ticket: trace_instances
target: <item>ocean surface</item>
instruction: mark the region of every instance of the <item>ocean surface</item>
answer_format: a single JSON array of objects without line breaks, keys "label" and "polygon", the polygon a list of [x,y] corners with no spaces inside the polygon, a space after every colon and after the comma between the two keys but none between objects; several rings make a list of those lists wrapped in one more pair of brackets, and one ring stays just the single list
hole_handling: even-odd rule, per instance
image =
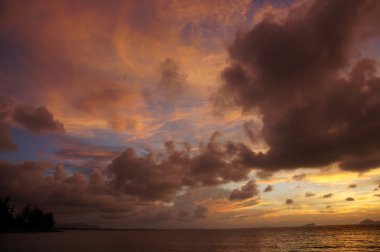
[{"label": "ocean surface", "polygon": [[326,227],[269,228],[228,230],[150,230],[118,230],[70,231],[46,233],[24,233],[0,234],[0,252],[37,252],[41,251],[52,252],[73,252],[77,251],[86,252],[110,252],[135,251],[139,252],[162,251],[203,251],[207,252],[220,251],[232,251],[236,252],[251,251],[359,251],[380,251],[380,226],[329,226]]}]

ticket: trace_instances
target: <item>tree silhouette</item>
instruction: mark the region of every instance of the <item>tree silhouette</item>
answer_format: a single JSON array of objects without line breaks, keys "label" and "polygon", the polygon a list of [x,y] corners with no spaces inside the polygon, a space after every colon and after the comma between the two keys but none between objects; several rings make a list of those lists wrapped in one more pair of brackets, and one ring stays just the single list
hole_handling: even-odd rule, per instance
[{"label": "tree silhouette", "polygon": [[51,230],[54,226],[54,220],[53,216],[50,212],[45,214],[41,209],[37,208],[32,208],[28,204],[16,218],[16,225],[20,228],[24,229],[25,230]]},{"label": "tree silhouette", "polygon": [[13,225],[14,225],[13,212],[13,207],[10,207],[9,204],[9,196],[8,196],[4,198],[5,199],[0,198],[0,231],[6,231],[12,229]]},{"label": "tree silhouette", "polygon": [[51,212],[45,213],[39,208],[33,208],[29,205],[25,206],[21,212],[14,219],[13,214],[13,207],[9,207],[9,196],[4,199],[0,198],[0,231],[4,232],[17,231],[53,231],[55,223],[53,214]]}]

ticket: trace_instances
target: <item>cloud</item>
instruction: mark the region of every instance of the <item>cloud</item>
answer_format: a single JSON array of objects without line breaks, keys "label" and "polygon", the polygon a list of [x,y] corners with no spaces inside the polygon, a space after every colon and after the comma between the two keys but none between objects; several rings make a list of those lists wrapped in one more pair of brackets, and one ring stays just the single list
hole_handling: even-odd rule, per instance
[{"label": "cloud", "polygon": [[374,196],[379,197],[380,197],[380,194],[374,194]]},{"label": "cloud", "polygon": [[[186,186],[191,188],[201,186],[208,186],[217,185],[232,181],[239,181],[245,179],[250,170],[249,168],[240,163],[238,152],[240,151],[235,144],[228,142],[221,144],[215,140],[221,134],[216,132],[210,138],[207,144],[200,144],[197,151],[191,153],[191,146],[186,143],[182,149],[177,149],[175,143],[171,141],[165,142],[166,153],[163,155],[157,155],[152,152],[144,156],[139,156],[134,149],[129,148],[115,158],[107,168],[107,171],[110,175],[112,179],[111,184],[116,191],[135,196],[145,200],[157,200],[170,201],[179,189]],[[252,189],[255,194],[253,182],[247,185],[247,189]]]},{"label": "cloud", "polygon": [[145,222],[159,222],[170,219],[172,216],[172,212],[170,208],[166,207],[161,204],[142,204],[144,205],[140,205],[135,209],[134,216],[136,218],[140,221]]},{"label": "cloud", "polygon": [[180,219],[185,219],[191,214],[189,212],[185,210],[182,210],[177,213],[177,214]]},{"label": "cloud", "polygon": [[264,192],[269,192],[273,191],[273,186],[269,185],[268,184],[266,188],[265,186]]},{"label": "cloud", "polygon": [[[117,198],[121,198],[131,202],[153,203],[158,202],[171,202],[180,190],[188,190],[205,186],[213,186],[232,181],[242,181],[251,170],[239,163],[236,146],[230,142],[220,143],[216,140],[219,134],[215,133],[208,142],[200,144],[196,150],[188,144],[184,144],[182,148],[177,148],[174,142],[165,142],[166,151],[162,153],[151,152],[144,155],[136,153],[136,149],[128,148],[119,155],[117,150],[99,147],[87,147],[80,144],[76,147],[68,146],[55,154],[55,158],[61,161],[65,161],[69,166],[89,168],[87,175],[75,171],[71,176],[67,176],[64,168],[60,166],[55,169],[54,177],[46,174],[53,174],[50,168],[35,162],[28,162],[20,164],[1,163],[2,176],[0,180],[1,184],[1,191],[6,192],[17,198],[26,201],[29,197],[33,202],[62,206],[72,206],[77,205],[86,208],[92,205],[109,210],[108,211],[125,209],[118,202]],[[232,193],[232,198],[253,196],[258,194],[257,186],[254,181],[249,181],[242,189]],[[227,190],[222,198],[228,198]],[[110,200],[109,205],[103,205]],[[44,191],[42,195],[39,191]]]},{"label": "cloud", "polygon": [[197,218],[207,218],[208,208],[206,206],[198,205],[197,206],[194,210],[194,217]]},{"label": "cloud", "polygon": [[11,127],[9,118],[9,114],[11,113],[12,108],[12,104],[13,100],[8,97],[0,95],[0,151],[12,151],[17,149],[17,145],[12,141],[11,134]]},{"label": "cloud", "polygon": [[18,105],[14,110],[12,116],[14,122],[36,134],[40,134],[52,132],[59,133],[65,131],[62,123],[54,118],[53,114],[44,106],[37,107],[33,107],[25,105]]},{"label": "cloud", "polygon": [[177,190],[181,188],[181,182],[183,174],[183,168],[169,162],[169,160],[158,163],[153,154],[151,154],[146,157],[138,157],[134,149],[128,147],[120,156],[116,157],[108,167],[107,169],[115,178],[111,181],[116,190],[129,195],[133,195],[145,200],[159,200],[170,201],[175,194]]},{"label": "cloud", "polygon": [[288,205],[294,204],[294,203],[293,199],[286,199],[285,203]]},{"label": "cloud", "polygon": [[211,187],[196,187],[186,191],[184,194],[177,195],[173,200],[173,204],[172,208],[173,212],[177,213],[178,219],[183,221],[190,220],[194,219],[193,210],[195,209],[200,205],[216,211],[217,212],[223,212],[222,208],[228,207],[230,203],[228,199],[230,192],[227,190],[215,186]]},{"label": "cloud", "polygon": [[355,201],[355,199],[351,197],[348,197],[344,200],[349,201]]},{"label": "cloud", "polygon": [[356,188],[358,186],[355,184],[352,184],[348,185],[348,188]]},{"label": "cloud", "polygon": [[315,194],[310,192],[306,192],[305,195],[305,197],[311,197],[315,196]]},{"label": "cloud", "polygon": [[0,120],[0,151],[13,151],[17,149],[17,145],[12,141],[11,136],[11,128],[9,124],[5,122],[1,122]]},{"label": "cloud", "polygon": [[13,151],[17,149],[17,145],[13,141],[11,137],[11,128],[16,124],[36,134],[53,133],[60,133],[65,132],[63,124],[59,120],[55,119],[53,115],[45,106],[35,107],[31,106],[28,104],[21,104],[14,98],[10,96],[0,95],[0,151]]},{"label": "cloud", "polygon": [[165,94],[164,98],[169,99],[173,99],[180,96],[184,89],[186,79],[186,75],[181,69],[177,62],[170,58],[166,58],[160,65],[161,76],[159,81],[157,85],[157,89]]},{"label": "cloud", "polygon": [[251,198],[258,195],[259,193],[255,180],[250,180],[243,186],[239,189],[234,189],[231,193],[229,199],[232,200],[242,200],[246,199]]},{"label": "cloud", "polygon": [[194,94],[187,80],[187,75],[177,61],[172,58],[167,58],[162,62],[160,64],[159,71],[160,75],[159,79],[155,86],[147,88],[142,92],[150,111],[155,114],[158,114],[162,116],[171,114],[181,108],[188,106],[193,106],[199,100],[198,96]]},{"label": "cloud", "polygon": [[[98,206],[100,211],[108,204],[112,209],[112,202],[108,202],[107,198],[101,198],[95,189],[100,188],[102,193],[106,191],[106,184],[103,174],[95,171],[88,180],[83,174],[75,172],[69,177],[62,166],[58,166],[52,169],[50,164],[44,163],[30,162],[25,162],[18,164],[13,164],[2,161],[0,163],[0,170],[2,175],[0,179],[0,192],[11,195],[11,197],[20,202],[29,203],[38,205],[67,207],[76,206],[87,207],[91,206],[93,207]],[[52,176],[44,176],[47,171],[53,172]]]},{"label": "cloud", "polygon": [[[246,152],[245,162],[253,167],[274,171],[282,169],[311,168],[337,163],[341,169],[363,171],[379,166],[380,135],[379,116],[380,79],[377,75],[378,63],[372,59],[358,59],[353,57],[359,48],[363,48],[365,42],[379,35],[379,31],[374,27],[373,22],[380,12],[380,3],[376,1],[347,1],[341,0],[321,3],[317,1],[305,1],[288,8],[287,14],[278,20],[267,14],[249,32],[239,32],[229,48],[230,64],[222,73],[223,84],[213,98],[216,109],[239,108],[245,113],[261,113],[264,127],[261,132],[270,149],[265,153]],[[367,36],[363,35],[364,30]]]},{"label": "cloud", "polygon": [[297,174],[292,177],[293,180],[300,181],[304,180],[307,176],[307,174],[303,173],[301,174]]},{"label": "cloud", "polygon": [[253,144],[257,144],[263,142],[263,141],[262,137],[260,133],[261,131],[261,127],[255,121],[251,120],[249,121],[245,121],[243,124],[243,128],[246,134],[249,138],[250,140]]},{"label": "cloud", "polygon": [[[120,132],[126,132],[144,137],[162,123],[163,117],[152,104],[156,104],[157,100],[162,101],[160,109],[164,110],[170,107],[170,112],[174,112],[176,103],[183,104],[183,96],[188,97],[189,86],[194,86],[194,95],[186,101],[187,108],[203,107],[207,96],[215,82],[215,76],[223,65],[225,54],[224,46],[220,41],[228,39],[236,28],[249,21],[241,17],[248,16],[247,10],[252,12],[248,2],[235,1],[223,1],[223,3],[181,2],[166,0],[157,2],[141,1],[118,1],[110,5],[104,1],[98,1],[90,6],[74,1],[67,1],[56,3],[46,0],[24,3],[5,0],[2,6],[5,13],[0,31],[7,39],[2,42],[0,66],[1,85],[0,91],[11,94],[27,103],[36,104],[36,102],[47,105],[64,123],[67,132],[87,131],[95,127]],[[150,92],[149,102],[143,94],[148,88]],[[157,69],[161,64],[160,76],[157,76]],[[198,117],[210,116],[209,111]],[[185,75],[182,67],[191,73]],[[39,30],[38,35],[32,31]],[[197,103],[202,98],[202,104]]]},{"label": "cloud", "polygon": [[71,165],[75,167],[91,167],[91,169],[98,168],[102,168],[106,167],[109,163],[121,153],[123,149],[119,147],[101,146],[84,144],[77,141],[63,141],[59,143],[61,149],[54,153],[52,157],[56,161]]},{"label": "cloud", "polygon": [[334,195],[331,193],[330,193],[323,195],[322,198],[330,198]]},{"label": "cloud", "polygon": [[50,163],[26,162],[16,164],[0,161],[0,190],[1,194],[10,195],[16,205],[32,204],[49,209],[58,214],[81,214],[85,213],[96,212],[114,216],[121,213],[125,214],[123,218],[130,220],[138,220],[142,222],[155,222],[168,219],[172,217],[170,208],[164,206],[160,203],[152,202],[141,202],[135,198],[120,194],[115,194],[109,183],[109,179],[104,172],[99,169],[94,169],[88,176],[77,172],[69,176],[62,164],[54,167]]},{"label": "cloud", "polygon": [[273,176],[273,172],[268,171],[264,170],[260,170],[255,174],[258,178],[263,179],[268,179],[272,177]]}]

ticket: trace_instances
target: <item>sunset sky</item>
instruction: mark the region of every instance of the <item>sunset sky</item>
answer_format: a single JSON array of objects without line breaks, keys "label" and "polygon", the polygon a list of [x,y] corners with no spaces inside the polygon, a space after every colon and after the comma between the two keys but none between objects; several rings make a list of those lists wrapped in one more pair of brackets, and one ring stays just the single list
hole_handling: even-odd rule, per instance
[{"label": "sunset sky", "polygon": [[380,0],[287,1],[261,0],[91,0],[6,0],[0,2],[0,198],[10,194],[12,205],[20,206],[28,203],[54,213],[57,223],[86,223],[108,228],[222,228],[301,225],[313,222],[321,225],[358,223],[364,219],[380,220]]}]

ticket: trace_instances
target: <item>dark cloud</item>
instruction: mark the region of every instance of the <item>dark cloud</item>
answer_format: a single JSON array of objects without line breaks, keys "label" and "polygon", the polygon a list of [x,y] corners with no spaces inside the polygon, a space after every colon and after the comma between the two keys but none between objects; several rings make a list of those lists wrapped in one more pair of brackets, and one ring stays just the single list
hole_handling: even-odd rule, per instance
[{"label": "dark cloud", "polygon": [[160,68],[161,76],[156,88],[166,94],[166,99],[173,99],[178,96],[184,91],[184,87],[186,79],[186,75],[181,69],[177,62],[170,58],[167,58],[161,63]]},{"label": "dark cloud", "polygon": [[330,193],[323,195],[322,198],[330,198],[334,195],[331,193]]},{"label": "dark cloud", "polygon": [[[107,201],[110,199],[99,197],[101,193],[105,193],[107,186],[106,178],[100,172],[94,171],[89,179],[81,173],[74,173],[69,177],[62,166],[58,166],[52,169],[51,165],[44,163],[30,162],[26,162],[18,164],[13,164],[2,161],[0,163],[0,171],[2,175],[0,178],[0,190],[1,194],[9,194],[17,201],[50,207],[53,206],[60,208],[69,208],[75,206],[80,206],[84,208],[89,207],[99,207],[100,211],[107,209],[113,208],[113,201]],[[50,176],[44,175],[48,172],[54,174]]]},{"label": "dark cloud", "polygon": [[25,104],[21,104],[16,101],[13,97],[9,96],[0,95],[0,151],[13,151],[17,149],[17,145],[13,141],[11,137],[11,129],[14,124],[21,126],[34,133],[39,134],[51,132],[64,132],[64,128],[62,123],[55,119],[52,114],[47,108],[43,106],[37,107],[33,107],[29,105]]},{"label": "dark cloud", "polygon": [[349,201],[355,201],[355,199],[351,197],[348,197],[344,200]]},{"label": "dark cloud", "polygon": [[[221,133],[215,132],[210,138],[209,142],[206,145],[202,144],[199,147],[199,152],[194,155],[189,160],[189,165],[188,172],[183,180],[183,184],[188,186],[207,185],[215,185],[225,183],[229,181],[239,181],[245,179],[250,171],[250,169],[242,164],[238,153],[241,151],[237,145],[229,142],[223,144],[217,143],[217,137],[219,137]],[[176,161],[180,160],[181,152],[176,151],[170,155],[169,160]]]},{"label": "dark cloud", "polygon": [[305,195],[305,197],[311,197],[315,196],[315,194],[310,192],[306,192]]},{"label": "dark cloud", "polygon": [[242,203],[242,206],[252,206],[257,205],[261,202],[260,199],[256,198],[251,200],[250,200]]},{"label": "dark cloud", "polygon": [[260,133],[261,133],[261,129],[260,125],[259,125],[252,120],[251,120],[243,123],[243,128],[247,136],[248,136],[252,143],[256,144],[262,142],[262,137]]},{"label": "dark cloud", "polygon": [[2,96],[0,94],[0,151],[12,151],[17,149],[17,145],[12,141],[11,134],[11,126],[9,120],[9,114],[11,113],[12,105],[12,101],[13,100],[8,97]]},{"label": "dark cloud", "polygon": [[260,170],[254,174],[256,175],[256,176],[261,179],[267,179],[272,177],[273,176],[273,172],[268,171],[264,170]]},{"label": "dark cloud", "polygon": [[206,206],[198,205],[197,206],[194,210],[194,217],[197,218],[207,218],[208,208]]},{"label": "dark cloud", "polygon": [[67,148],[59,150],[56,154],[57,156],[62,158],[63,159],[71,159],[69,158],[76,159],[93,159],[97,161],[109,160],[110,159],[115,156],[115,152],[108,150],[98,150],[98,151],[93,149],[91,150],[81,149],[80,147],[78,148]]},{"label": "dark cloud", "polygon": [[111,183],[116,191],[135,196],[145,200],[157,200],[170,201],[178,190],[185,186],[192,187],[216,185],[232,181],[239,181],[245,179],[250,170],[240,163],[239,154],[240,150],[235,144],[229,143],[222,144],[215,141],[220,133],[215,133],[211,137],[208,143],[200,145],[197,153],[190,153],[191,148],[188,144],[182,149],[177,149],[174,142],[165,142],[166,153],[160,156],[150,153],[145,156],[138,156],[134,149],[130,148],[126,150],[119,156],[114,159],[107,169],[112,179]]},{"label": "dark cloud", "polygon": [[[34,162],[28,162],[20,164],[12,164],[5,162],[0,162],[0,170],[2,175],[0,179],[0,191],[10,195],[21,201],[30,201],[35,203],[58,207],[66,209],[80,206],[83,210],[94,206],[102,211],[134,211],[135,207],[131,208],[131,204],[140,203],[152,203],[149,211],[158,206],[153,203],[163,201],[168,202],[173,200],[178,192],[184,188],[193,189],[205,186],[212,186],[233,181],[237,182],[247,178],[250,169],[240,164],[237,145],[227,142],[222,144],[216,141],[218,134],[214,134],[206,144],[200,144],[197,151],[193,151],[191,146],[187,144],[181,149],[177,149],[173,142],[165,142],[166,153],[149,153],[145,155],[139,155],[134,149],[129,148],[114,158],[108,166],[104,167],[90,166],[91,162],[104,163],[118,153],[106,148],[87,148],[81,145],[76,148],[69,147],[58,152],[55,157],[68,161],[69,165],[82,165],[77,160],[86,162],[90,169],[84,174],[76,172],[68,176],[63,166],[56,167],[54,171],[46,165]],[[252,180],[239,191],[241,195],[258,195],[258,190],[256,185]],[[158,219],[167,216],[162,209],[156,213]],[[228,198],[228,191],[217,192],[224,199]],[[187,208],[178,206],[176,210],[182,210]],[[154,214],[146,219],[155,219]],[[128,204],[123,205],[124,200],[128,200]]]},{"label": "dark cloud", "polygon": [[60,161],[73,166],[82,168],[91,167],[91,169],[96,168],[103,168],[109,164],[115,157],[121,153],[123,149],[115,147],[87,145],[76,141],[72,143],[61,143],[62,148],[54,154],[54,158]]},{"label": "dark cloud", "polygon": [[290,205],[294,203],[293,199],[286,199],[285,203],[288,205]]},{"label": "dark cloud", "polygon": [[259,193],[255,180],[250,180],[243,186],[239,189],[234,189],[231,193],[229,199],[232,200],[242,200],[246,199],[251,198],[258,195]]},{"label": "dark cloud", "polygon": [[177,214],[180,219],[184,219],[188,217],[189,217],[190,213],[189,212],[185,210],[182,210],[177,213],[179,214]]},{"label": "dark cloud", "polygon": [[348,188],[356,188],[358,186],[355,184],[352,184],[348,185]]},{"label": "dark cloud", "polygon": [[1,122],[0,120],[0,151],[13,151],[17,149],[17,145],[12,141],[11,136],[11,128],[9,124],[4,122]]},{"label": "dark cloud", "polygon": [[37,107],[33,107],[25,105],[18,105],[14,110],[12,116],[14,122],[36,134],[40,134],[52,132],[56,132],[57,133],[65,131],[62,123],[54,118],[53,114],[44,106]]},{"label": "dark cloud", "polygon": [[129,148],[111,162],[107,169],[114,178],[112,182],[116,190],[129,195],[133,195],[143,199],[144,200],[153,200],[157,199],[166,201],[170,201],[178,189],[181,188],[181,182],[183,174],[182,166],[178,166],[169,162],[169,160],[158,162],[153,154],[150,154],[146,157],[141,157],[137,155],[134,149]]},{"label": "dark cloud", "polygon": [[378,115],[380,111],[380,79],[377,75],[378,63],[371,59],[357,60],[353,58],[359,47],[365,42],[363,33],[367,34],[366,39],[379,35],[379,30],[373,25],[380,13],[380,2],[371,0],[361,1],[349,0],[325,1],[306,1],[289,8],[288,13],[280,20],[274,19],[272,15],[267,15],[248,32],[240,32],[229,48],[231,63],[222,73],[224,84],[213,98],[216,108],[223,110],[227,107],[236,106],[246,112],[255,111],[263,115],[263,125],[262,134],[270,149],[267,153],[246,152],[244,158],[245,164],[258,168],[271,170],[318,167],[337,162],[342,169],[362,171],[380,166],[379,152],[380,148],[380,120]]},{"label": "dark cloud", "polygon": [[150,109],[156,113],[170,113],[174,112],[177,107],[181,106],[185,106],[189,104],[198,98],[192,94],[192,92],[187,84],[187,75],[177,61],[171,58],[167,58],[161,63],[159,68],[160,76],[158,81],[155,87],[146,89],[143,91],[143,95]]},{"label": "dark cloud", "polygon": [[134,212],[134,217],[138,219],[139,221],[148,222],[158,222],[170,219],[172,216],[172,212],[170,208],[166,207],[161,204],[145,204],[137,207]]},{"label": "dark cloud", "polygon": [[380,194],[374,194],[374,196],[379,197],[380,197]]},{"label": "dark cloud", "polygon": [[304,180],[307,176],[307,174],[303,173],[301,174],[297,174],[292,177],[293,180],[300,181]]},{"label": "dark cloud", "polygon": [[146,202],[142,202],[132,197],[121,194],[115,194],[109,182],[109,178],[100,169],[95,169],[88,175],[75,172],[71,175],[67,174],[63,166],[59,165],[53,168],[51,164],[46,163],[26,162],[19,164],[12,164],[4,161],[0,161],[0,195],[11,195],[13,201],[17,205],[31,204],[46,208],[51,210],[58,214],[76,214],[94,212],[102,213],[111,216],[115,216],[115,214],[124,213],[126,219],[134,220],[138,220],[142,222],[155,222],[172,218],[171,209],[159,203]]},{"label": "dark cloud", "polygon": [[173,212],[177,213],[177,219],[183,221],[191,220],[195,217],[193,213],[193,210],[198,208],[198,205],[200,205],[200,202],[205,202],[210,200],[220,202],[227,202],[230,192],[229,190],[224,189],[216,187],[197,187],[187,191],[186,193],[181,195],[177,195],[173,200],[173,204],[172,208]]},{"label": "dark cloud", "polygon": [[264,192],[269,192],[273,191],[273,186],[269,185],[268,184],[266,188],[265,186]]}]

